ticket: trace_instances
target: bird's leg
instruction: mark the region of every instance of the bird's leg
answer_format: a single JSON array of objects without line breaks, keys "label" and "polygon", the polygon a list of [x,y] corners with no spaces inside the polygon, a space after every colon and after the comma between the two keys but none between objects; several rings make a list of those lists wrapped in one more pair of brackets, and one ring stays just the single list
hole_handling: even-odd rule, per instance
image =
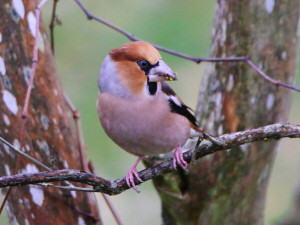
[{"label": "bird's leg", "polygon": [[173,166],[176,170],[177,164],[183,169],[186,171],[187,171],[187,163],[184,159],[182,153],[182,149],[179,145],[175,150],[173,160]]},{"label": "bird's leg", "polygon": [[136,169],[136,167],[141,159],[141,157],[138,157],[137,161],[134,164],[130,169],[127,174],[126,177],[126,182],[128,186],[128,187],[132,187],[138,194],[140,192],[137,188],[134,181],[134,176],[141,182],[142,182],[144,181],[140,178]]}]

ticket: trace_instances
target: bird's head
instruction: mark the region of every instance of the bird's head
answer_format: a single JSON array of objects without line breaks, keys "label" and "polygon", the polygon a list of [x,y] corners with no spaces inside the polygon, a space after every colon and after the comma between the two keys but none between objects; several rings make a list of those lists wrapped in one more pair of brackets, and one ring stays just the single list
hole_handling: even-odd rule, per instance
[{"label": "bird's head", "polygon": [[147,42],[141,41],[136,41],[125,44],[118,48],[112,50],[103,62],[99,78],[99,87],[102,92],[110,92],[121,96],[125,96],[147,94],[155,94],[157,87],[157,83],[159,82],[171,80],[177,80],[176,76],[173,72],[162,59],[160,54],[156,48]]}]

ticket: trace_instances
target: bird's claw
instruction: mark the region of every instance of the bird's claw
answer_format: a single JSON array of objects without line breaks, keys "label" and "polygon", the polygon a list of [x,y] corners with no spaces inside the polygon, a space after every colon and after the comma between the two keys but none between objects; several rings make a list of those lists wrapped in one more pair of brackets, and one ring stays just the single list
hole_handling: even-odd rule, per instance
[{"label": "bird's claw", "polygon": [[136,168],[137,163],[133,165],[130,169],[126,176],[126,182],[128,186],[128,187],[132,187],[137,193],[141,193],[140,192],[137,188],[134,181],[134,175],[138,181],[143,182],[143,181],[139,176],[137,171]]},{"label": "bird's claw", "polygon": [[177,166],[177,164],[183,169],[186,171],[188,171],[187,167],[187,163],[184,159],[182,153],[182,149],[181,147],[177,147],[175,150],[173,160],[173,166],[175,170]]}]

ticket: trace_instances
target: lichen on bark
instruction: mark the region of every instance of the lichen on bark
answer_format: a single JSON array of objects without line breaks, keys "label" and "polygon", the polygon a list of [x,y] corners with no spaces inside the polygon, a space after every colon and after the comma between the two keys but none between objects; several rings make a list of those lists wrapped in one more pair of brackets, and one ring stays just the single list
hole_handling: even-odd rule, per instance
[{"label": "lichen on bark", "polygon": [[[155,183],[162,199],[163,219],[166,224],[191,224],[263,224],[263,216],[267,185],[278,144],[277,142],[260,142],[253,144],[249,144],[223,152],[219,152],[199,160],[196,165],[191,167],[189,173],[183,174],[184,178],[177,179],[171,184]],[[258,0],[251,1],[219,0],[217,4],[212,39],[211,57],[249,56],[256,65],[273,78],[291,84],[294,80],[296,63],[297,29],[299,14],[299,1],[274,1],[274,7],[266,6],[265,2]],[[284,88],[273,85],[267,82],[244,63],[227,63],[222,62],[208,65],[200,86],[197,110],[197,116],[203,129],[210,134],[217,135],[253,128],[277,122],[285,122],[289,111],[291,99],[290,91]],[[185,181],[185,192],[169,192],[168,187],[178,186]],[[169,178],[165,180],[173,180]]]},{"label": "lichen on bark", "polygon": [[[42,22],[40,26],[39,49],[39,56],[32,94],[30,100],[25,132],[23,151],[53,169],[72,168],[80,168],[79,144],[76,134],[73,129],[72,120],[63,93],[63,89],[57,76],[53,56],[47,41],[45,29]],[[29,0],[12,1],[6,0],[0,0],[0,32],[1,36],[0,47],[1,66],[0,83],[0,117],[6,118],[0,121],[0,135],[19,149],[21,144],[20,131],[22,112],[31,71],[32,57],[34,42],[34,31],[36,19],[34,14],[37,1]],[[45,189],[35,185],[23,187],[15,187],[9,196],[6,208],[11,224],[78,224],[79,222],[87,224],[101,224],[95,199],[91,198],[92,193],[76,193],[65,190],[58,190],[53,188]],[[7,146],[0,144],[0,176],[13,174],[16,166],[17,155],[11,152]],[[41,169],[22,157],[18,172],[36,172]],[[7,189],[2,189],[4,196]]]}]

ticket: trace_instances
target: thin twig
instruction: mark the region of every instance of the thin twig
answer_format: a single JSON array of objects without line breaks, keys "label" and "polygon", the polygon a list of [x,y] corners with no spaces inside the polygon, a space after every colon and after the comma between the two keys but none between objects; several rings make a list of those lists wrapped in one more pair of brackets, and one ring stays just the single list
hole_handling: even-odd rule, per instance
[{"label": "thin twig", "polygon": [[[64,97],[69,107],[72,112],[76,130],[79,147],[79,153],[80,157],[81,167],[82,170],[88,172],[89,170],[92,174],[96,174],[92,165],[88,165],[84,150],[85,146],[81,127],[79,110],[77,110],[72,102],[66,93],[64,93]],[[107,195],[102,193],[102,195],[118,225],[122,225],[123,224],[115,208]],[[68,189],[65,186],[64,189]]]},{"label": "thin twig", "polygon": [[[0,138],[0,142],[1,142],[6,145],[12,150],[16,152],[17,154],[22,156],[35,164],[48,171],[54,171],[49,167],[47,166],[30,156],[22,151],[18,149],[1,137]],[[63,182],[67,185],[71,186],[72,185],[68,182]]]},{"label": "thin twig", "polygon": [[[202,62],[243,62],[250,66],[251,68],[257,72],[257,74],[261,76],[270,83],[300,92],[300,88],[297,87],[289,84],[284,83],[278,80],[273,79],[267,75],[261,70],[251,61],[249,57],[245,56],[235,57],[217,58],[207,57],[196,57],[186,54],[175,51],[171,49],[166,48],[162,46],[157,45],[153,43],[150,43],[155,47],[160,50],[178,57],[186,59],[194,62],[198,64]],[[75,1],[85,14],[89,20],[94,20],[105,25],[110,28],[127,37],[129,40],[134,41],[138,41],[142,39],[140,39],[136,37],[132,34],[109,22],[101,18],[94,15],[90,12],[87,9],[82,3],[80,0],[75,0]]]},{"label": "thin twig", "polygon": [[80,118],[80,114],[78,110],[75,107],[70,99],[67,95],[68,94],[64,93],[64,97],[67,103],[72,112],[76,130],[78,142],[79,148],[80,162],[81,166],[81,170],[86,171],[86,172],[90,170],[89,169],[86,157],[85,156],[85,151],[84,153],[85,146],[82,132],[81,127]]},{"label": "thin twig", "polygon": [[1,142],[6,145],[12,150],[16,152],[18,154],[29,160],[40,167],[45,169],[49,171],[52,171],[52,169],[45,165],[40,162],[27,154],[16,148],[11,144],[1,137],[0,138],[0,142]]},{"label": "thin twig", "polygon": [[[103,198],[104,198],[104,199],[110,210],[118,225],[123,225],[123,224],[120,217],[119,216],[116,209],[115,208],[111,200],[110,201],[110,197],[107,194],[103,193],[101,193]],[[94,168],[90,162],[89,164],[90,172],[94,175],[96,175],[96,172]]]},{"label": "thin twig", "polygon": [[33,53],[32,64],[31,72],[28,86],[26,94],[25,101],[22,113],[22,119],[25,120],[27,119],[28,113],[29,100],[30,100],[35,74],[37,66],[38,58],[38,40],[39,32],[40,14],[40,10],[43,5],[48,1],[46,0],[42,0],[38,5],[35,10],[36,22],[35,32],[34,43]]},{"label": "thin twig", "polygon": [[300,88],[286,83],[281,82],[280,80],[276,80],[270,77],[261,70],[249,59],[248,59],[245,61],[247,65],[248,65],[267,81],[277,86],[280,86],[300,92]]},{"label": "thin twig", "polygon": [[[25,120],[27,119],[28,113],[29,100],[31,96],[31,93],[33,85],[35,74],[37,66],[38,56],[38,40],[39,30],[40,14],[40,10],[39,6],[38,6],[35,11],[36,13],[36,25],[35,36],[33,52],[32,64],[31,73],[27,90],[25,100],[25,102],[22,113],[22,119]],[[40,3],[42,6],[46,0],[45,0]]]},{"label": "thin twig", "polygon": [[51,21],[49,26],[50,32],[50,36],[51,48],[53,55],[55,54],[54,37],[54,30],[56,22],[56,9],[58,1],[59,0],[53,0],[53,5],[52,10]]},{"label": "thin twig", "polygon": [[123,224],[115,208],[108,195],[103,193],[102,194],[102,195],[105,201],[113,215],[118,225],[123,225]]},{"label": "thin twig", "polygon": [[[233,148],[247,143],[259,141],[266,141],[277,140],[285,137],[294,138],[300,138],[300,125],[277,124],[267,126],[235,133],[225,134],[215,138],[218,142],[214,143],[208,140],[205,140],[200,143],[197,149],[188,151],[183,154],[183,156],[186,162],[190,163],[193,156],[197,159],[216,152]],[[119,179],[112,181],[107,180],[89,173],[85,173],[79,170],[65,169],[66,170],[61,170],[46,172],[30,173],[1,177],[0,180],[0,187],[15,186],[19,186],[44,182],[51,182],[67,180],[70,181],[78,182],[90,185],[97,191],[111,195],[116,195],[130,188],[127,186],[125,178]],[[171,158],[151,168],[144,169],[139,173],[139,177],[144,181],[146,181],[170,172],[175,171]],[[134,180],[137,185],[142,183],[136,179]],[[217,143],[223,143],[221,144],[215,144]]]},{"label": "thin twig", "polygon": [[[243,57],[245,56],[239,57],[218,58],[202,58],[191,56],[190,55],[178,52],[153,43],[150,43],[158,49],[167,53],[196,62],[196,63],[205,62],[218,62],[222,61],[227,62],[231,62],[244,61],[250,58],[248,57]],[[134,35],[107,21],[90,13],[80,0],[74,0],[83,11],[86,15],[89,20],[93,20],[97,21],[118,32],[122,34],[132,41],[138,41],[142,40],[138,38],[134,36]]]}]

